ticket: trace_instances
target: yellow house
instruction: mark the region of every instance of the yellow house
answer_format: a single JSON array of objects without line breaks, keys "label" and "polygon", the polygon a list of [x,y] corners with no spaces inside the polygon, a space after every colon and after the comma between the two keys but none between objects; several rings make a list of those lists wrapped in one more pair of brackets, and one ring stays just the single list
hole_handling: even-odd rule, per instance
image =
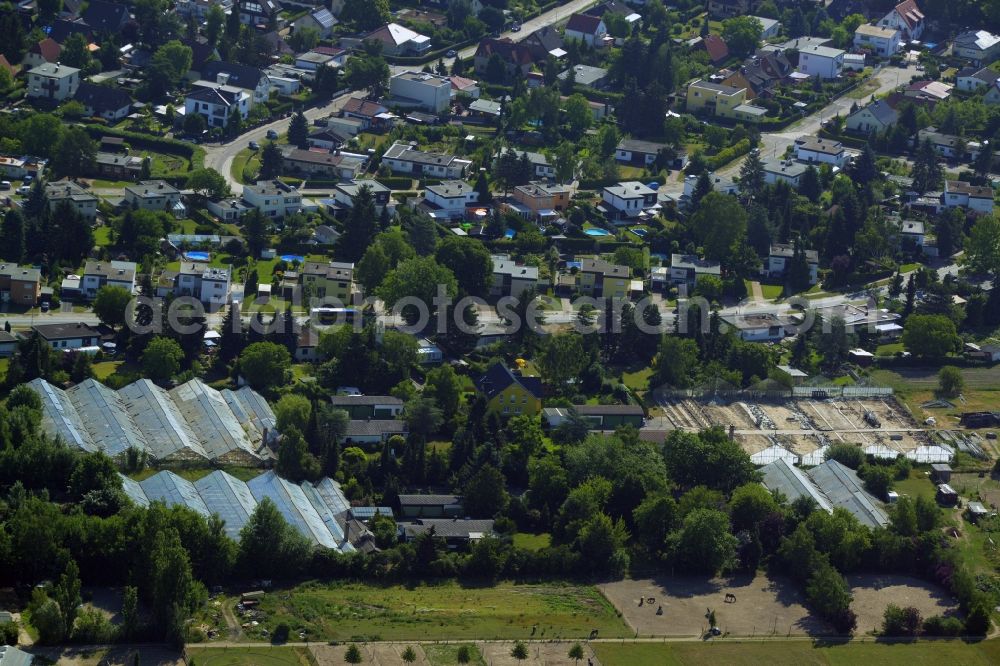
[{"label": "yellow house", "polygon": [[514,373],[502,363],[493,364],[477,382],[477,386],[487,399],[487,412],[508,416],[523,415],[536,416],[541,412],[542,381],[536,377],[525,377]]},{"label": "yellow house", "polygon": [[735,119],[741,115],[736,108],[746,105],[747,97],[747,89],[708,82],[700,79],[689,84],[687,91],[687,111],[693,114],[709,115]]},{"label": "yellow house", "polygon": [[612,264],[600,258],[585,258],[580,260],[581,265],[576,277],[577,288],[583,294],[587,296],[610,298],[628,298],[630,290],[631,270],[626,266]]},{"label": "yellow house", "polygon": [[310,295],[317,298],[335,298],[339,300],[346,306],[351,304],[351,297],[353,289],[353,277],[354,263],[331,262],[327,263],[313,262],[305,262],[299,272],[299,279],[302,285],[310,287]]}]

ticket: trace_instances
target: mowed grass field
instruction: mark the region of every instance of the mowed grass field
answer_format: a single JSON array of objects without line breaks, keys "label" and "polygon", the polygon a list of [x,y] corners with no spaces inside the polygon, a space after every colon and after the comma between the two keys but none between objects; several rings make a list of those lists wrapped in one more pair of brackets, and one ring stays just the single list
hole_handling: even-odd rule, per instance
[{"label": "mowed grass field", "polygon": [[293,647],[228,648],[208,648],[204,649],[195,647],[187,650],[189,659],[188,663],[200,666],[311,666],[315,662],[307,648]]},{"label": "mowed grass field", "polygon": [[592,643],[592,647],[603,666],[685,666],[699,664],[754,665],[766,663],[770,666],[798,666],[809,665],[834,666],[864,664],[919,666],[939,666],[943,664],[969,666],[984,666],[1000,663],[1000,641],[993,640],[976,643],[966,643],[959,641],[922,641],[914,643],[896,643],[856,642],[840,645],[827,645],[803,641],[741,642],[719,641],[702,643],[636,644]]},{"label": "mowed grass field", "polygon": [[601,637],[622,637],[632,635],[610,603],[592,586],[556,583],[534,584],[503,583],[490,587],[463,587],[453,582],[432,585],[380,587],[355,583],[308,583],[288,591],[277,591],[267,594],[261,606],[266,618],[264,624],[272,633],[278,624],[287,623],[295,636],[302,629],[314,640],[437,640],[442,639],[585,638],[596,628]]}]

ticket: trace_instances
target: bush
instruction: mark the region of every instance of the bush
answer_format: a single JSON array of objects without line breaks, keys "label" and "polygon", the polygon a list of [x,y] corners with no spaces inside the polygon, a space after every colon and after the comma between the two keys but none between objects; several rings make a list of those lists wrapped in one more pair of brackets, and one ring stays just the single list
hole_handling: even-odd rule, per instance
[{"label": "bush", "polygon": [[921,616],[919,610],[914,607],[908,607],[902,608],[893,604],[889,604],[884,613],[882,633],[886,636],[916,636],[922,625]]},{"label": "bush", "polygon": [[17,624],[12,622],[0,624],[0,644],[5,645],[16,646],[18,643],[18,637],[19,633]]},{"label": "bush", "polygon": [[835,460],[848,467],[855,470],[859,469],[864,462],[865,458],[864,452],[858,445],[844,443],[831,445],[827,450],[825,454],[825,460]]},{"label": "bush", "polygon": [[734,145],[729,147],[710,157],[706,157],[706,167],[710,170],[715,170],[744,155],[748,154],[752,147],[749,139],[744,139]]},{"label": "bush", "polygon": [[280,623],[275,629],[272,638],[272,643],[279,644],[287,642],[290,634],[290,626],[286,623]]},{"label": "bush", "polygon": [[933,616],[925,620],[923,624],[923,631],[926,636],[961,636],[964,627],[961,620],[955,617],[951,617]]}]

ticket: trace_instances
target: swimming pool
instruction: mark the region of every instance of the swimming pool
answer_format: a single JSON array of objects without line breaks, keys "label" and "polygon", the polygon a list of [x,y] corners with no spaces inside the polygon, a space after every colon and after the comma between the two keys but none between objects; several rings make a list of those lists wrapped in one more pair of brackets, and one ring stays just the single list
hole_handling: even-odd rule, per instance
[{"label": "swimming pool", "polygon": [[645,238],[649,230],[642,228],[634,228],[629,230],[640,238]]},{"label": "swimming pool", "polygon": [[604,229],[598,228],[591,228],[584,231],[586,235],[597,237],[608,236],[612,233]]},{"label": "swimming pool", "polygon": [[516,234],[515,230],[511,229],[507,229],[504,235],[506,239],[512,239],[514,238]]},{"label": "swimming pool", "polygon": [[304,256],[298,255],[287,254],[285,255],[281,255],[280,259],[288,263],[296,262],[302,263],[304,260]]},{"label": "swimming pool", "polygon": [[202,262],[208,262],[210,259],[210,254],[207,252],[193,251],[189,251],[191,252],[186,252],[184,256],[188,260]]}]

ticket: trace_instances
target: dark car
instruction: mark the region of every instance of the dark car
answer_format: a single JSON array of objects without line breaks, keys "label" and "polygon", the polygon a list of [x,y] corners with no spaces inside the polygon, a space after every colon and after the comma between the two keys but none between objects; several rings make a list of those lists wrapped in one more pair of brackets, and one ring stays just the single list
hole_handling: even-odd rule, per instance
[{"label": "dark car", "polygon": [[248,145],[249,149],[254,150],[254,151],[259,150],[260,147],[257,141],[250,141]]}]

